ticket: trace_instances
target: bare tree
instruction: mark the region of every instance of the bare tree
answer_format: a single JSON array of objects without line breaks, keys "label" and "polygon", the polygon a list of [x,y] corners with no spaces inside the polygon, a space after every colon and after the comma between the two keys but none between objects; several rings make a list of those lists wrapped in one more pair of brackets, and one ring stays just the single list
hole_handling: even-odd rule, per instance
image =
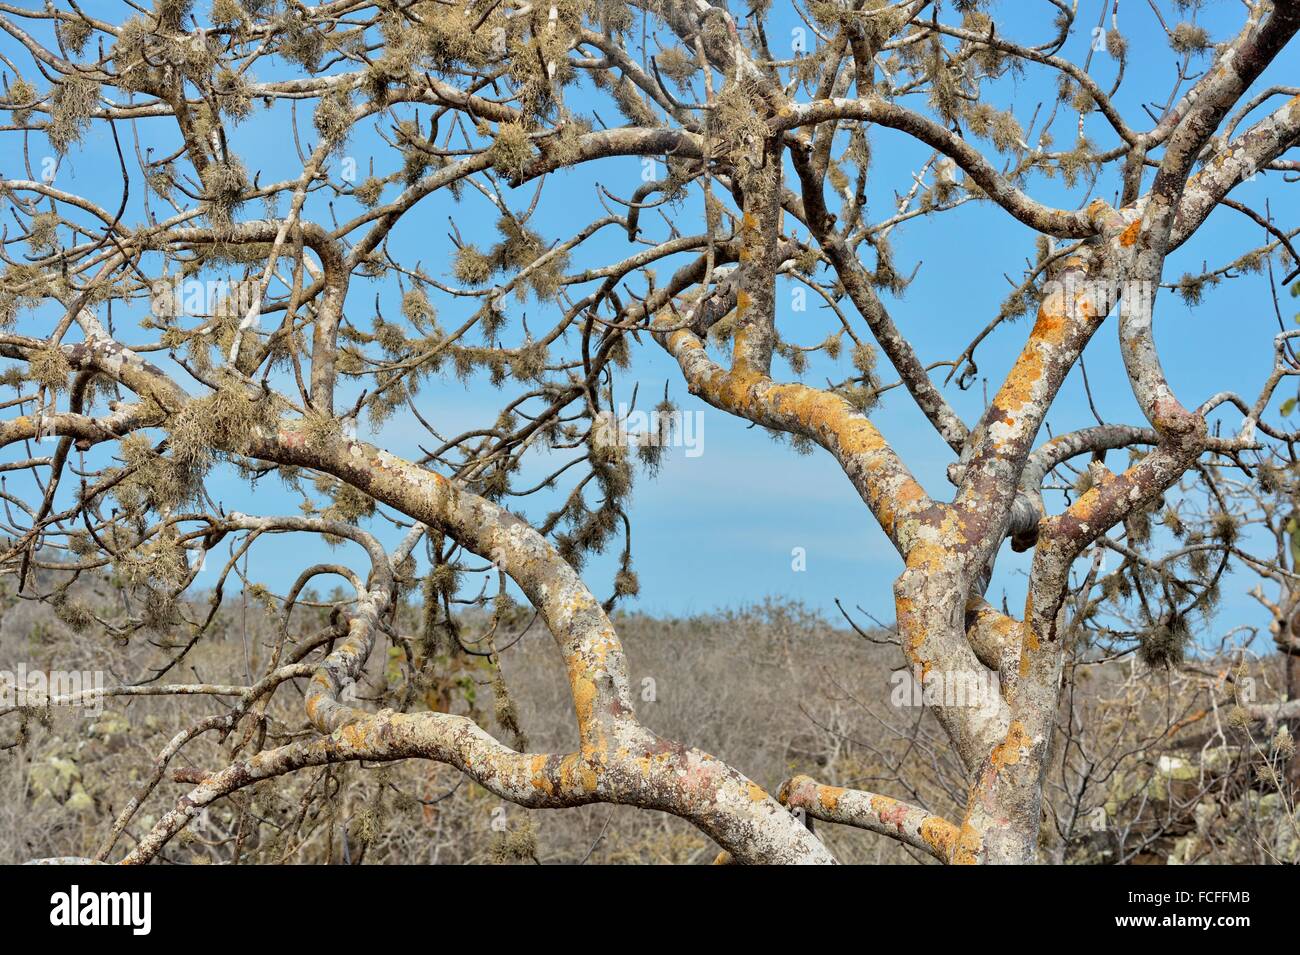
[{"label": "bare tree", "polygon": [[[1176,82],[1135,117],[1115,105],[1128,58],[1115,1],[1099,4],[1113,80],[1108,87],[1060,51],[1087,26],[1060,0],[1051,36],[1022,42],[975,0],[849,0],[736,13],[702,0],[518,2],[215,0],[203,21],[185,0],[162,0],[112,20],[71,0],[34,11],[1,3],[10,167],[27,162],[27,177],[3,179],[18,234],[6,235],[0,342],[16,415],[0,425],[26,492],[7,492],[5,564],[26,596],[53,604],[65,620],[124,639],[139,631],[177,635],[157,671],[102,693],[233,696],[233,706],[182,729],[160,755],[156,774],[107,834],[98,856],[106,860],[177,752],[199,733],[230,737],[230,764],[195,774],[194,787],[124,857],[145,863],[207,806],[261,780],[341,761],[439,760],[519,806],[557,808],[610,801],[685,817],[739,862],[833,862],[829,851],[791,810],[885,834],[947,863],[1034,861],[1063,672],[1111,530],[1135,518],[1198,467],[1238,466],[1269,442],[1288,451],[1297,435],[1265,418],[1278,385],[1300,370],[1285,328],[1272,343],[1273,371],[1249,399],[1225,391],[1192,408],[1170,388],[1152,337],[1158,290],[1177,284],[1186,293],[1265,261],[1295,278],[1294,233],[1229,195],[1256,174],[1297,172],[1300,91],[1260,80],[1300,27],[1295,0],[1242,4],[1240,31],[1216,42],[1201,26],[1150,5],[1169,38]],[[898,640],[926,686],[964,673],[999,676],[995,706],[932,705],[969,779],[964,814],[951,820],[883,795],[792,779],[773,797],[738,770],[683,742],[661,739],[639,722],[611,609],[637,590],[625,504],[638,466],[654,469],[674,408],[664,400],[659,430],[628,443],[613,408],[620,370],[638,347],[665,349],[689,391],[712,407],[832,454],[897,550],[903,566],[894,586]],[[430,675],[444,653],[498,655],[510,579],[549,629],[566,666],[580,742],[574,752],[528,752],[521,731],[508,747],[466,717],[393,698],[362,706],[353,689],[382,638],[398,647],[413,670]],[[1038,252],[1000,313],[953,359],[927,366],[885,303],[910,282],[888,243],[894,229],[974,202],[996,206],[1034,235]],[[286,595],[261,594],[281,617],[280,639],[244,686],[162,682],[204,634],[254,542],[282,532],[349,541],[365,550],[368,569],[309,560]],[[1040,441],[1046,417],[1091,338],[1108,324],[1117,329],[1128,381],[1146,421],[1095,425]],[[621,197],[601,187],[599,216],[554,239],[529,227],[550,174],[631,156],[660,157],[668,173]],[[881,393],[905,391],[951,450],[950,493],[924,488],[868,415]],[[1220,206],[1254,221],[1266,240],[1205,275],[1169,283],[1164,263]],[[979,421],[962,421],[944,390],[974,382],[977,350],[992,330],[1029,311],[1038,315]],[[888,129],[930,152],[885,219],[869,220],[865,201],[874,136]],[[419,393],[446,372],[504,390],[492,421],[448,436]],[[302,173],[269,183],[241,151],[241,123],[261,108],[282,119]],[[208,483],[231,470],[256,484],[279,479],[303,497],[302,515],[251,515],[219,505]],[[66,585],[34,593],[36,569],[113,572],[123,584],[122,612],[110,620],[72,602]],[[57,167],[101,130],[99,163],[120,173],[120,198],[105,203],[63,188]],[[1026,604],[1018,617],[983,598],[1006,541],[1034,553]],[[325,632],[294,634],[292,611],[311,581],[331,574],[348,582]],[[1057,99],[1027,118],[991,106],[994,90],[1030,70],[1056,79]],[[833,324],[820,345],[796,345],[810,319],[777,319],[781,284],[796,283],[825,303]],[[432,445],[410,461],[356,436],[361,415],[376,429],[395,414],[426,430]],[[601,601],[578,574],[584,557],[614,543],[623,551],[611,598]],[[281,687],[305,679],[306,728],[270,724],[266,702]],[[415,588],[419,546],[429,558],[423,634],[401,634],[396,610]],[[773,377],[776,356],[799,374],[811,352],[852,366],[824,387]],[[232,544],[205,614],[186,601],[206,554]],[[177,281],[229,280],[228,293],[199,309],[175,308]],[[781,16],[813,39],[788,60],[770,50],[766,24]],[[385,146],[362,179],[346,145],[364,132]],[[402,226],[418,229],[429,254],[403,262],[390,241]],[[1092,456],[1080,493],[1053,489],[1059,467]],[[432,202],[458,202],[446,245],[432,241]],[[466,222],[490,206],[500,241],[480,248]],[[1058,178],[1077,206],[1061,208],[1029,194]],[[518,479],[530,450],[556,463],[539,483]],[[497,570],[497,594],[466,592],[462,574]],[[399,315],[376,299],[368,327],[360,317],[376,286],[400,292]],[[559,505],[525,517],[526,498],[561,491]],[[387,551],[366,520],[400,528],[401,543]],[[1104,121],[1109,146],[1082,137],[1085,116]],[[466,631],[464,606],[488,608],[483,632]],[[1133,460],[1117,474],[1102,459],[1124,448]],[[1227,409],[1241,411],[1229,434],[1211,424]],[[145,337],[115,329],[126,318],[143,323]],[[497,679],[498,708],[509,715],[509,689]],[[881,377],[878,348],[899,380]]]}]

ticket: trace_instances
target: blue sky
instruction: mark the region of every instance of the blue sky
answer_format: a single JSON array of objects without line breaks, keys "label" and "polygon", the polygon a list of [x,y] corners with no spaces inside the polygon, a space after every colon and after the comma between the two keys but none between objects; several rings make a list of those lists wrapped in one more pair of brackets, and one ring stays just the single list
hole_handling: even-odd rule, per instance
[{"label": "blue sky", "polygon": [[[680,408],[703,412],[703,453],[695,458],[670,447],[657,479],[640,478],[632,503],[634,561],[643,595],[627,607],[655,614],[688,614],[760,601],[768,594],[795,598],[835,616],[834,601],[861,606],[882,620],[892,619],[891,585],[901,562],[834,461],[820,450],[807,456],[688,396],[673,362],[646,338],[623,377],[621,399],[639,382],[644,408],[662,393],[665,380]],[[885,302],[925,362],[954,358],[994,314],[1033,251],[1035,235],[995,206],[973,203],[937,218],[904,224],[892,236],[899,272],[920,268],[905,296]],[[1276,320],[1267,283],[1256,277],[1220,285],[1193,309],[1166,292],[1158,302],[1157,339],[1170,379],[1184,404],[1194,405],[1213,392],[1231,388],[1252,399],[1271,366]],[[467,238],[491,245],[496,213],[473,189],[457,207],[444,192],[428,198],[402,220],[389,242],[396,257],[449,280],[449,215]],[[627,198],[641,181],[642,160],[627,156],[549,177],[531,226],[551,241],[604,214],[596,198],[596,182]],[[1162,30],[1147,3],[1125,4],[1119,19],[1131,53],[1119,107],[1134,127],[1149,125],[1140,104],[1165,101],[1175,66]],[[931,493],[947,498],[952,491],[943,474],[952,455],[900,389],[888,393],[873,418]],[[285,106],[268,111],[259,105],[250,119],[229,131],[234,149],[265,183],[299,173]],[[1165,279],[1223,264],[1261,243],[1260,229],[1235,212],[1220,210],[1169,263]],[[1097,335],[1084,356],[1098,409],[1108,421],[1143,423],[1124,376],[1113,318]],[[444,434],[491,422],[501,397],[480,379],[466,386],[450,378],[421,392],[420,407]],[[869,210],[882,219],[930,150],[890,130],[874,130]],[[57,184],[116,208],[121,184],[108,130],[96,128],[60,168]],[[967,391],[945,389],[955,408],[973,425],[983,407],[983,379],[994,392],[1031,327],[1024,320],[999,329],[977,354],[981,378]],[[305,565],[322,559],[312,538],[273,538],[252,553],[253,574],[283,589]],[[295,512],[297,500],[266,480],[253,493],[231,473],[218,473],[209,486],[228,508],[254,513]],[[995,106],[1013,106],[1023,125],[1041,101],[1050,106],[1054,76],[1034,69],[986,87]],[[992,10],[1011,37],[1041,43],[1050,33],[1050,4],[1002,1]],[[1239,188],[1233,195],[1261,208],[1266,195],[1281,226],[1295,228],[1296,192],[1273,172]],[[779,322],[788,340],[807,345],[824,339],[833,326],[813,302],[802,315],[789,311],[789,289],[782,288]],[[1053,433],[1092,423],[1076,368],[1048,418]],[[357,280],[348,299],[348,315],[357,325],[368,326],[377,293],[389,319],[396,316],[397,289]],[[370,438],[398,454],[414,455],[431,440],[414,420],[399,416]],[[1265,622],[1241,580],[1230,582],[1215,627]],[[1027,559],[1006,549],[989,595],[1020,605]],[[384,173],[393,160],[370,124],[363,124],[342,153],[365,171],[372,155]],[[574,266],[600,263],[632,252],[623,233],[608,228],[574,255]],[[1243,7],[1227,1],[1210,3],[1198,18],[1216,40],[1235,34]],[[1078,29],[1061,52],[1077,61],[1086,54],[1101,0],[1083,0]],[[1084,190],[1038,179],[1030,192],[1042,201],[1073,208],[1086,201]],[[608,594],[617,555],[612,550],[586,566],[583,576],[601,598]],[[140,121],[140,139],[162,151],[175,148],[175,130],[161,121]],[[1300,52],[1293,48],[1272,66],[1261,85],[1300,77]],[[444,328],[459,324],[473,304],[436,298]],[[1095,113],[1086,119],[1086,134],[1103,148],[1115,141],[1104,119]],[[767,32],[775,54],[798,22],[774,15]],[[1054,127],[1058,147],[1071,141],[1078,115],[1064,108]],[[1105,52],[1097,52],[1090,71],[1108,88],[1116,64]],[[149,337],[134,327],[138,317],[115,310],[116,325],[128,342]],[[697,231],[701,223],[693,197],[676,214],[682,231]],[[25,176],[7,133],[3,169],[7,177]],[[23,332],[49,333],[48,312],[24,319]],[[516,209],[526,208],[535,193],[531,184],[506,197]],[[820,383],[836,372],[817,359],[804,380]],[[531,300],[519,308],[542,325],[547,307]],[[1116,182],[1104,178],[1092,196],[1114,200]],[[131,213],[139,215],[140,173],[133,168]],[[328,209],[313,199],[305,215],[329,223]],[[308,114],[298,117],[305,144],[315,141]],[[807,570],[792,570],[792,549],[804,548]],[[607,101],[597,109],[611,126],[619,121]],[[646,228],[667,235],[661,219],[646,216]],[[0,36],[0,50],[16,57],[15,43]],[[588,94],[576,90],[570,105],[581,109]],[[540,459],[519,480],[543,473]],[[284,75],[258,66],[259,80]],[[39,135],[31,136],[33,156],[44,148]],[[346,201],[339,206],[339,220],[352,213]],[[778,359],[776,377],[792,377]],[[1284,298],[1288,322],[1296,300]],[[895,379],[882,358],[881,377]]]}]

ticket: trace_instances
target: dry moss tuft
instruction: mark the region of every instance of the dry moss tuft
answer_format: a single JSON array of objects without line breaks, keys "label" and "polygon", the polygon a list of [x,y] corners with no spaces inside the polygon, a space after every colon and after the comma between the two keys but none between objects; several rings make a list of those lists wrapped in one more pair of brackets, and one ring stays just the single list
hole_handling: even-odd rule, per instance
[{"label": "dry moss tuft", "polygon": [[1163,620],[1150,627],[1141,637],[1138,652],[1139,658],[1148,666],[1154,668],[1165,668],[1177,666],[1182,662],[1190,637],[1190,633],[1184,618],[1176,617],[1172,620]]},{"label": "dry moss tuft", "polygon": [[31,106],[35,103],[38,98],[36,90],[21,77],[15,77],[1,103],[11,111],[14,124],[18,126],[25,126],[29,121],[32,114]]},{"label": "dry moss tuft", "polygon": [[384,180],[377,177],[371,176],[364,180],[355,187],[352,194],[357,201],[368,208],[372,208],[377,205],[382,195]]},{"label": "dry moss tuft", "polygon": [[215,455],[222,453],[246,454],[250,450],[258,435],[274,429],[278,414],[270,397],[253,397],[247,386],[237,381],[224,383],[209,395],[191,400],[181,410],[170,417],[166,425],[171,452],[180,462],[201,466],[211,461]]},{"label": "dry moss tuft", "polygon": [[45,212],[33,216],[28,226],[27,242],[31,250],[38,255],[55,252],[58,247],[56,230],[60,219],[57,213],[51,212]]},{"label": "dry moss tuft", "polygon": [[534,155],[534,151],[527,131],[521,123],[509,122],[500,125],[495,139],[489,151],[494,170],[500,175],[509,179],[521,177]]},{"label": "dry moss tuft", "polygon": [[1186,55],[1190,55],[1203,53],[1209,49],[1211,44],[1208,32],[1204,27],[1188,22],[1181,22],[1175,26],[1169,37],[1170,45],[1175,52]]},{"label": "dry moss tuft", "polygon": [[321,98],[313,115],[313,124],[322,139],[329,144],[331,149],[339,149],[345,144],[353,123],[353,105],[350,91],[345,89],[333,91]]},{"label": "dry moss tuft", "polygon": [[244,193],[248,186],[248,179],[243,166],[238,159],[231,158],[224,161],[213,161],[206,166],[201,177],[205,189],[204,210],[213,227],[219,230],[227,229],[233,224],[235,213],[244,200]]},{"label": "dry moss tuft", "polygon": [[535,860],[537,848],[536,835],[531,823],[527,823],[522,826],[499,833],[489,851],[492,860],[496,865],[528,860]]},{"label": "dry moss tuft", "polygon": [[471,243],[460,246],[456,254],[454,265],[454,276],[461,284],[469,286],[477,286],[486,283],[492,275],[492,264],[490,259]]},{"label": "dry moss tuft", "polygon": [[93,32],[93,27],[85,19],[78,18],[59,21],[58,30],[59,40],[69,53],[79,56],[84,52],[86,44]]},{"label": "dry moss tuft", "polygon": [[51,116],[46,126],[46,132],[51,146],[57,154],[64,155],[83,138],[90,125],[90,118],[99,102],[100,91],[98,83],[83,76],[71,76],[57,83],[52,94]]},{"label": "dry moss tuft", "polygon": [[52,393],[60,392],[66,389],[67,381],[72,369],[61,349],[56,346],[47,346],[33,353],[28,360],[28,371],[30,378],[38,383]]},{"label": "dry moss tuft", "polygon": [[694,57],[678,46],[673,46],[659,52],[654,59],[661,73],[671,79],[680,86],[688,84],[691,78],[698,70]]},{"label": "dry moss tuft", "polygon": [[201,495],[202,480],[211,459],[209,455],[198,462],[191,457],[183,459],[158,453],[144,435],[134,434],[126,437],[119,443],[119,455],[127,466],[128,473],[116,487],[115,496],[128,512],[176,510],[198,501]]},{"label": "dry moss tuft", "polygon": [[372,516],[375,511],[375,500],[363,492],[343,482],[328,478],[318,481],[318,489],[330,497],[331,503],[322,511],[322,516],[328,519],[341,521],[350,524],[355,524]]},{"label": "dry moss tuft", "polygon": [[189,576],[189,564],[173,530],[169,528],[140,546],[121,549],[113,565],[115,572],[124,584],[133,588],[157,584],[167,588],[174,588],[182,584]]}]

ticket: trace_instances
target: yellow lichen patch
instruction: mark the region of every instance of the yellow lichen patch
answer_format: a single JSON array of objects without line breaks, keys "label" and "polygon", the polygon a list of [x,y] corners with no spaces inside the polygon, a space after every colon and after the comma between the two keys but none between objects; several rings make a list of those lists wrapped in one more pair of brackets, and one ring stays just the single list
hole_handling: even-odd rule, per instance
[{"label": "yellow lichen patch", "polygon": [[585,764],[592,767],[598,772],[603,770],[609,763],[608,755],[610,747],[609,736],[601,724],[595,723],[588,727],[580,743],[579,754]]},{"label": "yellow lichen patch", "polygon": [[669,749],[664,750],[637,757],[632,762],[641,776],[647,779],[651,778],[657,770],[671,763],[675,757],[675,753]]},{"label": "yellow lichen patch", "polygon": [[1019,634],[1020,622],[1011,617],[996,613],[996,618],[992,626],[992,631],[999,645],[1007,645]]},{"label": "yellow lichen patch", "polygon": [[910,661],[916,665],[923,665],[924,661],[920,657],[918,652],[925,640],[925,628],[912,622],[914,606],[913,602],[910,598],[899,596],[895,599],[897,625],[901,633],[905,633],[907,638],[903,648]]},{"label": "yellow lichen patch", "polygon": [[553,794],[554,786],[550,779],[545,773],[547,759],[546,755],[536,755],[530,763],[530,782],[534,789],[545,792],[549,795]]},{"label": "yellow lichen patch", "polygon": [[866,453],[885,448],[885,442],[873,424],[853,410],[850,405],[837,395],[800,385],[783,385],[772,388],[772,398],[777,410],[792,417],[801,424],[826,439],[834,438],[843,451],[850,453]]},{"label": "yellow lichen patch", "polygon": [[950,859],[951,864],[969,865],[978,863],[980,850],[982,846],[982,839],[980,835],[969,822],[962,822]]},{"label": "yellow lichen patch", "polygon": [[994,403],[1007,414],[1014,414],[1031,400],[1034,389],[1043,377],[1045,364],[1045,355],[1064,340],[1069,324],[1058,295],[1052,294],[1040,307],[1038,317],[1026,347],[1016,362],[996,398]]},{"label": "yellow lichen patch", "polygon": [[1024,638],[1019,663],[1019,675],[1023,677],[1028,675],[1030,668],[1032,654],[1040,648],[1040,641],[1034,628],[1030,626],[1025,628]]},{"label": "yellow lichen patch", "polygon": [[1103,502],[1101,487],[1095,486],[1082,495],[1066,512],[1080,522],[1088,522],[1100,508]]},{"label": "yellow lichen patch", "polygon": [[1140,234],[1141,228],[1141,220],[1137,219],[1131,223],[1128,227],[1123,230],[1119,237],[1120,244],[1125,247],[1130,247],[1135,244]]},{"label": "yellow lichen patch", "polygon": [[1009,727],[1007,735],[1003,742],[993,749],[989,760],[996,771],[1001,769],[1019,763],[1022,757],[1022,750],[1028,748],[1030,739],[1024,728],[1023,723],[1019,720],[1013,720]]},{"label": "yellow lichen patch", "polygon": [[607,668],[607,663],[610,656],[618,657],[622,648],[617,636],[612,627],[606,626],[601,631],[593,645],[593,655],[597,663],[603,668]]},{"label": "yellow lichen patch", "polygon": [[[924,540],[916,543],[909,552],[907,556],[907,564],[908,568],[930,573],[936,573],[943,570],[950,554],[949,549],[932,541]],[[943,531],[951,530],[945,527]]]},{"label": "yellow lichen patch", "polygon": [[[703,345],[697,336],[688,328],[679,328],[668,334],[668,348],[671,353],[675,354],[680,351],[695,350],[703,350]],[[665,319],[666,324],[671,320]]]},{"label": "yellow lichen patch", "polygon": [[827,786],[817,786],[817,800],[822,809],[829,812],[833,812],[838,809],[840,801],[846,790],[841,787]]},{"label": "yellow lichen patch", "polygon": [[559,779],[563,788],[567,790],[573,789],[583,760],[579,754],[570,753],[562,758],[559,768]]},{"label": "yellow lichen patch", "polygon": [[882,795],[871,795],[870,804],[872,809],[882,821],[890,824],[901,825],[901,820],[906,811],[898,801]]},{"label": "yellow lichen patch", "polygon": [[586,726],[594,720],[594,705],[597,693],[595,682],[590,677],[580,661],[574,660],[570,667],[570,680],[575,707],[576,716],[580,726]]},{"label": "yellow lichen patch", "polygon": [[1061,331],[1065,325],[1065,313],[1045,303],[1038,313],[1034,327],[1031,332],[1031,341],[1055,342],[1059,337]]},{"label": "yellow lichen patch", "polygon": [[924,490],[914,481],[909,481],[902,486],[896,493],[894,497],[899,504],[906,505],[914,504],[921,501],[925,500],[926,496]]},{"label": "yellow lichen patch", "polygon": [[968,629],[969,638],[972,644],[979,643],[988,644],[997,652],[1009,647],[1016,646],[1019,641],[1021,622],[1010,616],[999,612],[978,597],[973,597],[967,604],[967,614],[973,614]]},{"label": "yellow lichen patch", "polygon": [[946,820],[931,816],[923,820],[919,829],[919,833],[922,839],[933,851],[938,858],[945,860],[950,859],[959,837],[959,832],[956,826]]},{"label": "yellow lichen patch", "polygon": [[[1030,346],[1024,351],[1011,370],[995,400],[995,405],[1004,412],[1004,421],[1009,424],[1014,424],[1014,414],[1031,401],[1034,389],[1041,380],[1043,373],[1043,359],[1041,349],[1032,338]],[[1033,338],[1038,338],[1038,330],[1044,321],[1040,318],[1039,325],[1035,327]]]},{"label": "yellow lichen patch", "polygon": [[367,735],[359,723],[350,723],[340,728],[338,732],[340,740],[348,747],[354,750],[360,750],[366,747],[367,741]]},{"label": "yellow lichen patch", "polygon": [[752,782],[750,782],[747,790],[750,800],[754,802],[760,802],[766,799],[768,795],[763,788]]},{"label": "yellow lichen patch", "polygon": [[885,449],[887,445],[879,430],[869,420],[859,417],[854,417],[843,421],[836,434],[841,449],[848,453],[860,455],[874,453]]},{"label": "yellow lichen patch", "polygon": [[731,409],[749,409],[751,389],[763,379],[762,375],[748,368],[740,368],[726,375],[718,395],[719,400],[727,407]]}]

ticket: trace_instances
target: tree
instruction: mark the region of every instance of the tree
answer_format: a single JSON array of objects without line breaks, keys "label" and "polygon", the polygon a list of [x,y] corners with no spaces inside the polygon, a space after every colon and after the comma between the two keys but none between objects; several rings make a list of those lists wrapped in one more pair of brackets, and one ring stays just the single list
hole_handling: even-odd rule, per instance
[{"label": "tree", "polygon": [[[1299,369],[1286,328],[1275,338],[1273,370],[1250,399],[1225,391],[1192,408],[1169,385],[1152,331],[1157,301],[1278,262],[1295,278],[1294,234],[1229,195],[1245,179],[1297,171],[1300,95],[1263,77],[1300,28],[1294,0],[1248,4],[1238,31],[1216,42],[1195,18],[1199,3],[1173,3],[1187,22],[1161,21],[1177,77],[1163,104],[1128,116],[1117,95],[1130,58],[1114,4],[1093,32],[1112,63],[1109,87],[1061,51],[1089,29],[1061,2],[1047,38],[1031,43],[975,0],[857,0],[735,12],[702,0],[515,2],[213,0],[210,10],[173,0],[110,21],[72,0],[36,11],[2,5],[11,165],[22,155],[28,176],[3,181],[20,234],[7,238],[0,343],[17,414],[0,426],[28,490],[12,495],[4,562],[24,595],[54,605],[63,619],[125,639],[138,632],[183,634],[156,672],[103,693],[232,695],[234,705],[181,731],[162,753],[153,782],[122,812],[98,855],[106,859],[175,754],[198,733],[233,737],[230,765],[198,773],[194,787],[124,858],[145,863],[207,806],[261,780],[337,761],[423,759],[449,763],[500,797],[530,808],[613,802],[666,811],[693,822],[738,862],[830,862],[830,852],[790,810],[886,834],[948,863],[1033,861],[1066,660],[1077,651],[1107,532],[1134,520],[1205,462],[1242,468],[1268,444],[1290,450],[1296,434],[1268,420],[1275,390]],[[995,706],[931,706],[970,779],[964,815],[950,820],[882,795],[793,778],[773,797],[738,769],[640,723],[611,611],[637,590],[625,504],[637,470],[653,470],[678,413],[666,396],[655,429],[629,442],[613,400],[629,355],[659,347],[676,361],[684,388],[710,406],[833,456],[900,556],[894,607],[902,650],[927,687],[963,674],[997,674]],[[573,753],[535,753],[500,742],[469,718],[401,698],[359,699],[355,684],[383,639],[426,681],[457,656],[499,653],[495,640],[519,593],[547,625],[565,662],[580,742]],[[981,202],[1023,224],[1038,250],[1002,310],[956,359],[927,365],[886,304],[911,281],[889,248],[892,231]],[[281,639],[246,686],[162,682],[211,626],[230,578],[255,542],[284,532],[358,544],[369,566],[309,562],[283,597],[244,583],[281,616]],[[1045,418],[1091,339],[1114,327],[1142,422],[1099,423],[1042,440]],[[600,187],[600,216],[556,238],[529,227],[549,177],[635,156],[666,167],[626,196]],[[951,451],[950,492],[924,488],[869,415],[882,393],[905,391]],[[1254,221],[1266,240],[1205,274],[1168,282],[1165,262],[1221,208]],[[963,421],[949,395],[974,383],[980,342],[1028,311],[1037,316],[979,420]],[[494,419],[447,437],[418,395],[449,370],[476,390],[502,388]],[[929,151],[886,219],[867,217],[871,154],[883,134]],[[222,507],[210,484],[233,471],[254,486],[279,479],[303,498],[301,515],[255,515]],[[71,601],[67,582],[33,593],[37,569],[114,574],[125,602],[111,620]],[[102,202],[64,187],[60,164],[85,154],[94,132],[120,177],[119,196]],[[983,595],[1005,542],[1033,555],[1024,610],[996,609]],[[309,735],[269,745],[266,705],[278,688],[303,679]],[[300,173],[272,182],[249,155],[269,113],[299,154]],[[293,635],[293,609],[319,576],[346,579],[323,632]],[[777,292],[790,282],[825,303],[832,329],[818,345],[797,345],[812,320],[782,315]],[[436,444],[411,461],[358,436],[399,414]],[[991,105],[1025,74],[1055,79],[1055,100],[1029,118]],[[584,557],[618,540],[623,548],[612,596],[602,602],[579,575]],[[208,553],[231,545],[204,615],[185,602]],[[851,366],[824,387],[776,376],[776,356],[798,375],[812,356]],[[1147,648],[1186,642],[1181,611],[1130,637]],[[426,621],[418,638],[400,633],[398,610],[420,588]],[[1052,489],[1051,475],[1080,456],[1092,456],[1080,488]],[[462,578],[488,561],[499,574],[497,594],[466,592]],[[518,478],[530,450],[557,462],[539,483]],[[795,56],[784,59],[769,42],[775,23],[798,30]],[[348,146],[367,136],[379,146],[364,176]],[[453,209],[447,243],[434,240],[430,207]],[[486,202],[497,220],[495,245],[471,222]],[[627,248],[583,269],[573,259],[615,247],[618,233]],[[483,633],[468,636],[465,607],[484,608]],[[419,255],[402,255],[396,235],[418,229]],[[386,521],[404,535],[387,550],[373,524]],[[1105,147],[1083,137],[1085,118],[1104,130]],[[1126,449],[1132,461],[1116,473],[1103,458]],[[559,502],[525,518],[531,494]],[[315,140],[306,144],[298,113],[309,107]],[[875,362],[878,348],[900,380],[890,385]],[[497,678],[498,709],[509,714],[509,689]],[[416,556],[423,545],[431,568],[421,584]],[[116,325],[143,316],[144,336]]]}]

